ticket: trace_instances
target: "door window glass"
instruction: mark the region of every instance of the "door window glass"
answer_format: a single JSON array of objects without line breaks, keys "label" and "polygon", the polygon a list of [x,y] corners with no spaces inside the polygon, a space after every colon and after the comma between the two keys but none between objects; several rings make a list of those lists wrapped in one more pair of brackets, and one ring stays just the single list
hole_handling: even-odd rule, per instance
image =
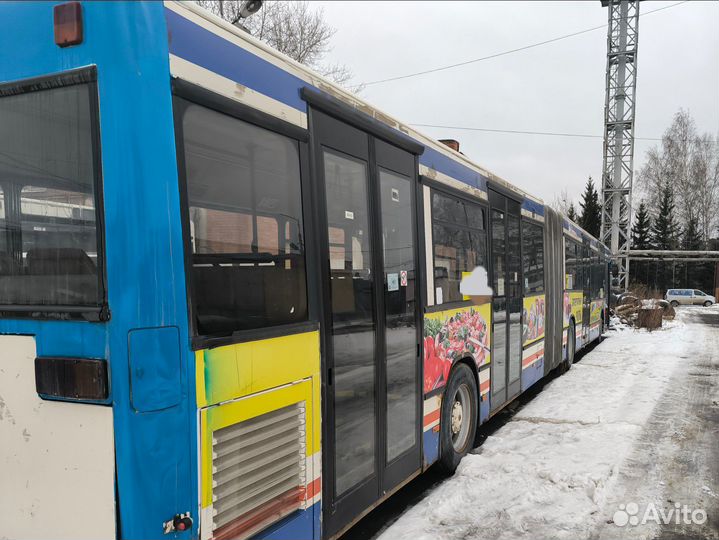
[{"label": "door window glass", "polygon": [[329,264],[330,269],[334,374],[335,493],[339,496],[371,476],[375,473],[375,335],[374,301],[368,196],[367,163],[325,149],[324,158],[325,190],[330,247]]},{"label": "door window glass", "polygon": [[416,445],[417,421],[417,390],[416,343],[417,339],[416,316],[416,285],[413,207],[414,202],[411,179],[380,169],[380,198],[385,281],[387,394],[387,461],[390,461]]},{"label": "door window glass", "polygon": [[507,242],[509,293],[507,300],[509,315],[508,349],[509,377],[510,385],[520,377],[522,357],[522,326],[521,321],[522,305],[521,269],[520,246],[520,218],[514,215],[507,213]]},{"label": "door window glass", "polygon": [[507,327],[506,273],[505,258],[506,214],[492,208],[491,215],[492,255],[493,259],[493,279],[494,291],[492,325],[493,329],[492,338],[492,372],[491,376],[492,394],[500,403],[506,399],[506,354],[507,340],[506,335]]}]

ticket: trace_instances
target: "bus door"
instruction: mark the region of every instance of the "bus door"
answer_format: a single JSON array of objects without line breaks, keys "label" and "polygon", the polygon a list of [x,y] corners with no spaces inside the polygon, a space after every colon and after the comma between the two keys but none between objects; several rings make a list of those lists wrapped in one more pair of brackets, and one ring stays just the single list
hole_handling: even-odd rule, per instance
[{"label": "bus door", "polygon": [[520,393],[521,386],[522,338],[521,314],[522,310],[521,263],[520,250],[520,203],[490,188],[489,193],[490,211],[491,271],[494,293],[492,308],[491,409],[496,410]]},{"label": "bus door", "polygon": [[581,254],[582,278],[583,301],[582,322],[582,346],[584,346],[589,338],[589,334],[592,296],[591,291],[591,282],[592,268],[590,255],[593,253],[589,246],[586,243],[580,246]]},{"label": "bus door", "polygon": [[321,243],[324,363],[323,478],[323,533],[326,538],[338,533],[386,494],[421,468],[420,439],[420,371],[415,218],[416,156],[312,108],[311,114],[317,181],[316,197],[319,209],[317,230]]}]

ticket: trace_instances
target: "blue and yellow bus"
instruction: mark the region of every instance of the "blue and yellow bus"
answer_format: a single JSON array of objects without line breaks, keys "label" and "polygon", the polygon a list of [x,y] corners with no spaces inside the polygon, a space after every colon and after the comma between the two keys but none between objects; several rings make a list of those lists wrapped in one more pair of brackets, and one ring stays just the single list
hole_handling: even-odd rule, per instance
[{"label": "blue and yellow bus", "polygon": [[[451,471],[473,444],[476,428],[553,370],[571,367],[575,352],[600,336],[606,320],[607,248],[539,200],[474,163],[458,151],[425,136],[193,4],[170,2],[20,2],[1,4],[0,75],[0,536],[12,538],[268,538],[318,539],[336,537],[391,494],[435,463]],[[478,302],[470,287],[478,267],[486,273],[493,294]]]}]

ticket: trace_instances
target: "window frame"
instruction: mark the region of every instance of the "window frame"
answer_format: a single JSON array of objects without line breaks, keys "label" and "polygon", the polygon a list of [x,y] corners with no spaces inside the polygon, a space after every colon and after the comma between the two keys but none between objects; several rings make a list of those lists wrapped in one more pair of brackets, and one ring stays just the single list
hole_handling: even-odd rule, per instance
[{"label": "window frame", "polygon": [[[523,217],[521,221],[520,235],[522,276],[522,293],[524,298],[533,297],[539,295],[546,295],[546,273],[545,240],[544,236],[545,230],[545,226],[544,222],[536,221],[526,217]],[[524,260],[525,252],[524,247],[525,231],[527,226],[531,226],[538,227],[541,232],[542,252],[542,285],[540,290],[530,291],[525,286],[525,279],[528,273],[524,266]]]},{"label": "window frame", "polygon": [[[319,329],[317,306],[318,283],[317,279],[316,250],[308,239],[313,238],[314,224],[310,208],[311,191],[309,168],[309,134],[307,130],[182,79],[173,79],[171,85],[180,206],[183,242],[188,325],[192,351],[306,332]],[[198,105],[297,141],[299,152],[299,161],[301,205],[305,242],[305,258],[307,317],[301,321],[251,329],[236,330],[230,336],[202,335],[198,333],[193,297],[194,291],[192,274],[193,254],[190,235],[188,187],[184,149],[183,115],[188,105]]]},{"label": "window frame", "polygon": [[[485,245],[486,270],[491,277],[490,241],[488,236],[489,226],[489,206],[488,201],[478,198],[428,177],[419,175],[419,192],[421,197],[421,186],[428,186],[430,190],[430,216],[425,215],[423,211],[418,212],[422,215],[422,228],[419,234],[422,236],[422,246],[424,257],[431,257],[431,263],[433,271],[432,276],[427,276],[421,286],[426,289],[427,280],[431,279],[433,288],[436,292],[434,276],[435,246],[434,233],[432,237],[432,246],[425,246],[424,227],[427,219],[429,218],[429,225],[432,229],[435,221],[432,205],[434,192],[438,192],[442,195],[465,203],[472,204],[482,209],[483,213],[483,229],[477,229],[470,226],[463,226],[438,219],[439,223],[452,225],[467,231],[482,231]],[[437,304],[435,295],[434,304],[429,307],[424,299],[424,312],[430,313],[474,305],[472,300],[446,301],[441,304]],[[420,262],[423,272],[426,267],[426,259],[423,258]],[[419,203],[419,210],[423,209],[423,203]]]},{"label": "window frame", "polygon": [[102,165],[102,151],[99,104],[99,92],[97,80],[97,66],[90,66],[12,82],[0,84],[0,99],[5,97],[79,85],[88,85],[91,138],[93,178],[95,225],[95,234],[97,245],[98,302],[94,304],[80,305],[45,304],[39,305],[26,305],[0,304],[0,318],[29,318],[39,320],[67,320],[56,315],[69,315],[71,320],[81,318],[89,322],[108,322],[111,315],[108,300],[104,199],[104,183]]},{"label": "window frame", "polygon": [[573,246],[575,253],[575,258],[572,267],[574,271],[573,276],[572,288],[566,288],[566,282],[564,284],[564,290],[568,292],[578,292],[583,290],[582,262],[581,253],[582,243],[565,234],[564,237],[565,241],[563,257],[564,261],[564,275],[566,281],[566,278],[568,265],[567,264],[566,250],[569,245]]}]

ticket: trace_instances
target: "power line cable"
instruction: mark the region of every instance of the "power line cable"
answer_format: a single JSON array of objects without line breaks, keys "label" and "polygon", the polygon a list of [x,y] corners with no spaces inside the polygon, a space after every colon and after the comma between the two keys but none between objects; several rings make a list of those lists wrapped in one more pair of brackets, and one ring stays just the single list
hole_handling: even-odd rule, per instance
[{"label": "power line cable", "polygon": [[[410,126],[430,128],[449,129],[495,133],[518,134],[567,137],[599,139],[603,139],[604,135],[559,132],[537,131],[518,130],[496,129],[474,127],[442,125],[415,123],[409,123]],[[665,138],[659,137],[634,137],[635,140],[656,141],[661,141]],[[709,140],[710,143],[717,144],[717,140]]]},{"label": "power line cable", "polygon": [[[461,62],[412,73],[358,84],[350,87],[352,90],[369,86],[423,75],[455,68],[511,54],[555,42],[605,28],[609,25],[605,24],[604,25],[593,27],[528,45],[482,57]],[[688,2],[688,0],[683,0],[679,2],[639,14],[642,16],[672,8],[684,3]]]}]

